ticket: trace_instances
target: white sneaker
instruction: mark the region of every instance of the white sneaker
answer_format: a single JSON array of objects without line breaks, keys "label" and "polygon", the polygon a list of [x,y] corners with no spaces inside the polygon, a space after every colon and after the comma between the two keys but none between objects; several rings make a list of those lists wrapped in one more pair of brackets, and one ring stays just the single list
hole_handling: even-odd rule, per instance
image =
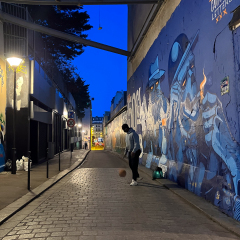
[{"label": "white sneaker", "polygon": [[133,180],[132,179],[132,184],[131,182],[130,186],[134,186],[138,185],[137,181]]}]

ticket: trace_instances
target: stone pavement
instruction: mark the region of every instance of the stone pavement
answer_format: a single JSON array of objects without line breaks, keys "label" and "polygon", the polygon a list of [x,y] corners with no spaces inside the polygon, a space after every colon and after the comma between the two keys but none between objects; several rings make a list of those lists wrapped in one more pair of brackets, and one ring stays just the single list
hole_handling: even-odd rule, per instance
[{"label": "stone pavement", "polygon": [[[228,231],[232,232],[240,238],[240,222],[237,221],[228,216],[224,213],[223,213],[216,207],[209,202],[204,199],[181,187],[178,184],[167,179],[156,179],[155,181],[159,183],[162,186],[169,190],[191,206],[200,212],[213,221],[217,223]],[[139,172],[145,173],[146,174],[150,177],[152,177],[152,170],[148,169],[145,167],[141,165],[139,165]],[[117,155],[121,158],[121,155],[115,152],[109,152],[112,154]],[[123,159],[127,162],[127,157]]]},{"label": "stone pavement", "polygon": [[[140,174],[143,178],[139,183],[139,185],[134,187],[129,186],[131,179],[131,174],[127,163],[121,160],[117,155],[105,152],[91,151],[82,165],[62,179],[55,185],[32,202],[3,224],[0,227],[0,239],[4,240],[11,239],[71,240],[77,239],[80,240],[133,240],[150,239],[154,240],[165,239],[194,239],[198,240],[207,239],[239,239],[239,237],[233,234],[213,221],[197,210],[188,203],[157,181],[153,181],[144,168],[140,167]],[[124,179],[118,176],[118,169],[124,167],[127,171],[127,175]],[[115,161],[114,165],[109,168],[108,161]],[[207,210],[211,210],[212,205],[209,202]],[[98,166],[94,167],[95,161]],[[97,164],[103,163],[101,167]]]},{"label": "stone pavement", "polygon": [[31,191],[28,191],[27,184],[28,172],[24,171],[19,171],[15,174],[11,174],[11,172],[4,172],[0,173],[0,224],[2,223],[16,212],[41,194],[67,174],[79,165],[83,160],[89,151],[90,150],[79,149],[81,150],[74,150],[71,158],[71,152],[67,151],[60,153],[60,173],[59,170],[59,156],[57,155],[53,158],[49,160],[49,178],[46,177],[46,162],[41,164],[35,165],[31,168],[30,174]]}]

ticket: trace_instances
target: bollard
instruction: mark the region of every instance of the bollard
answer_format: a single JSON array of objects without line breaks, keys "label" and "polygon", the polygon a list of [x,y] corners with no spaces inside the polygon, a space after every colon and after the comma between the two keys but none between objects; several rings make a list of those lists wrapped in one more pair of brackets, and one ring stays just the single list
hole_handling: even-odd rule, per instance
[{"label": "bollard", "polygon": [[60,170],[60,145],[59,147],[59,172]]},{"label": "bollard", "polygon": [[17,161],[16,156],[16,148],[12,148],[12,157],[13,155],[12,160],[11,173],[14,174],[16,174],[16,159]]},{"label": "bollard", "polygon": [[47,179],[49,175],[48,173],[49,171],[49,167],[48,156],[48,149],[47,147],[47,152],[46,156],[47,160]]},{"label": "bollard", "polygon": [[31,168],[30,163],[31,155],[31,151],[28,151],[28,190],[30,190],[30,166]]},{"label": "bollard", "polygon": [[72,142],[71,145],[71,156],[70,161],[72,158],[72,154],[74,146]]}]

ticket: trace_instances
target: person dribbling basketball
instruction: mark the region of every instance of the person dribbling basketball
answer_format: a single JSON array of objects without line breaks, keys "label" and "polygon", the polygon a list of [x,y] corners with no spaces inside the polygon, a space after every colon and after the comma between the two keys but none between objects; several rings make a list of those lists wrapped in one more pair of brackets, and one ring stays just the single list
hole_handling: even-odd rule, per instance
[{"label": "person dribbling basketball", "polygon": [[138,185],[137,180],[137,179],[139,176],[138,170],[139,158],[141,151],[139,141],[139,137],[137,133],[131,128],[126,124],[123,124],[122,127],[123,131],[126,133],[126,147],[125,152],[123,157],[125,157],[128,153],[129,165],[132,171],[132,181],[130,185],[130,186],[134,186]]}]

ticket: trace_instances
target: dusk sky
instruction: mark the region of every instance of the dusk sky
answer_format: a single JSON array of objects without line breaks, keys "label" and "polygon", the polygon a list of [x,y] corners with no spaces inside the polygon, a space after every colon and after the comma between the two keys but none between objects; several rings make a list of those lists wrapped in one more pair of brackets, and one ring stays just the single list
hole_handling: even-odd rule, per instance
[{"label": "dusk sky", "polygon": [[[85,83],[90,85],[89,87],[90,97],[95,99],[92,103],[92,116],[103,116],[105,111],[110,111],[111,101],[117,91],[122,90],[127,91],[127,58],[128,57],[87,46],[83,54],[76,58],[73,64],[77,66],[80,76],[86,81]],[[87,31],[88,37],[87,39],[108,45],[122,49],[127,50],[127,5],[99,5],[97,6],[84,6],[84,10],[86,10],[90,17],[89,23],[94,27],[91,30]],[[98,31],[99,25],[99,9],[100,11],[100,25],[103,29]]]}]

